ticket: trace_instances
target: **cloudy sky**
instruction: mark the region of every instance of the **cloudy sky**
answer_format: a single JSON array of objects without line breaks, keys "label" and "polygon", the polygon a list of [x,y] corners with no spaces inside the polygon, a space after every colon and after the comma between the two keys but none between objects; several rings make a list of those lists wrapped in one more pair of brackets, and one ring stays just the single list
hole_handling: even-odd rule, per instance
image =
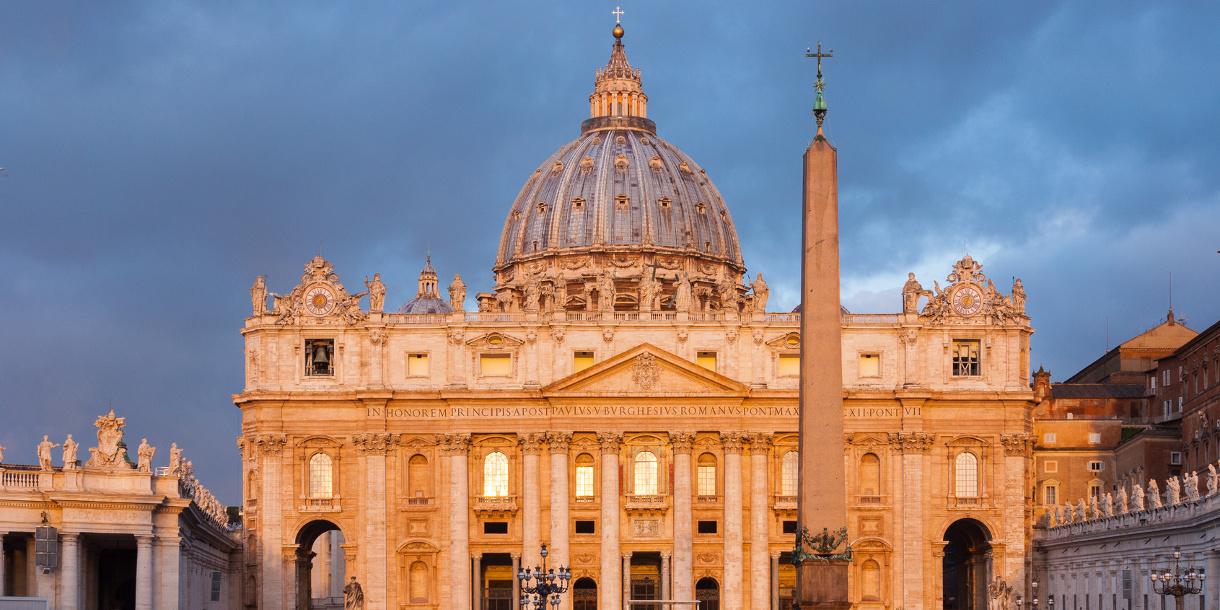
[{"label": "cloudy sky", "polygon": [[[459,271],[475,291],[487,288],[502,220],[522,182],[551,151],[577,135],[596,68],[609,56],[612,2],[105,2],[8,4],[0,21],[0,259],[0,437],[9,462],[32,463],[39,434],[92,439],[92,419],[111,405],[127,419],[131,443],[144,436],[163,449],[176,439],[223,500],[238,501],[237,411],[229,398],[242,384],[242,324],[252,277],[265,272],[272,290],[287,292],[315,252],[329,257],[350,286],[375,270],[386,278],[392,305],[410,299],[427,248],[445,279]],[[659,132],[703,164],[730,204],[750,270],[766,272],[778,308],[796,304],[800,156],[811,135],[811,64],[801,52],[820,39],[836,53],[827,66],[830,136],[840,150],[844,302],[853,311],[896,311],[906,271],[942,281],[953,261],[968,251],[1006,289],[1014,275],[1024,278],[1036,332],[1034,359],[1062,378],[1165,316],[1171,271],[1175,310],[1198,330],[1220,317],[1220,82],[1216,78],[1220,6],[1214,3],[904,2],[697,2],[625,0],[626,41],[631,61],[642,70]]]}]

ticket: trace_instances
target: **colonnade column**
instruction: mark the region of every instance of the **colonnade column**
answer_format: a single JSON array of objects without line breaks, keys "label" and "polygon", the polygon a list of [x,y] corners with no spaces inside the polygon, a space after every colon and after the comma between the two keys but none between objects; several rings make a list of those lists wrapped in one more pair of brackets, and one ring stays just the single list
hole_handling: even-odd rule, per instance
[{"label": "colonnade column", "polygon": [[[63,532],[61,536],[61,560],[59,584],[60,588],[59,607],[63,610],[76,610],[79,606],[80,595],[79,586],[80,582],[79,557],[79,534]],[[0,555],[0,565],[4,558]]]},{"label": "colonnade column", "polygon": [[666,600],[670,600],[672,591],[671,586],[671,574],[670,567],[671,555],[667,553],[661,553],[661,599]]},{"label": "colonnade column", "polygon": [[512,566],[512,604],[515,605],[519,603],[521,594],[521,581],[516,578],[521,568],[521,556],[518,554],[511,554]]},{"label": "colonnade column", "polygon": [[523,550],[522,559],[526,567],[540,565],[541,525],[541,507],[539,473],[539,456],[543,449],[545,438],[544,433],[531,433],[519,438],[523,456],[522,499],[523,522],[522,527]]},{"label": "colonnade column", "polygon": [[468,469],[468,460],[467,456],[471,438],[469,434],[451,434],[440,436],[438,440],[449,461],[449,553],[450,597],[452,606],[456,609],[465,608],[472,598],[469,546]]},{"label": "colonnade column", "polygon": [[743,510],[741,456],[743,447],[744,433],[721,433],[721,443],[725,455],[724,512],[724,548],[723,552],[724,578],[722,597],[722,605],[726,608],[743,608]]},{"label": "colonnade column", "polygon": [[482,577],[481,573],[482,555],[477,553],[471,556],[470,563],[470,577],[472,585],[473,598],[471,608],[474,610],[481,610],[482,606]]},{"label": "colonnade column", "polygon": [[182,555],[181,551],[182,539],[176,535],[157,535],[155,543],[155,562],[157,566],[157,578],[159,587],[155,594],[155,603],[158,610],[177,610],[180,606],[180,581],[182,577]]},{"label": "colonnade column", "polygon": [[620,515],[619,500],[621,496],[619,482],[619,452],[622,436],[616,433],[599,433],[597,437],[602,451],[600,500],[601,510],[601,524],[600,574],[599,585],[600,597],[599,610],[621,610],[623,597],[620,593],[615,591],[615,583],[619,582],[622,575],[620,560],[620,538],[619,525]]},{"label": "colonnade column", "polygon": [[6,560],[4,546],[4,540],[6,533],[0,530],[0,597],[6,596],[5,583],[5,562]]},{"label": "colonnade column", "polygon": [[[553,565],[571,566],[569,559],[569,501],[570,495],[568,478],[569,470],[568,452],[572,436],[570,433],[551,432],[546,436],[550,452],[551,497],[550,504],[550,552]],[[564,595],[561,601],[560,610],[569,610],[572,606],[572,595]]]},{"label": "colonnade column", "polygon": [[622,553],[622,586],[621,590],[622,596],[622,608],[625,610],[630,610],[629,600],[631,599],[631,564],[632,552]]},{"label": "colonnade column", "polygon": [[769,554],[769,525],[767,499],[768,491],[768,459],[772,438],[770,434],[758,433],[749,435],[751,476],[750,501],[750,539],[751,607],[755,610],[769,610],[768,579],[760,577],[767,573]]},{"label": "colonnade column", "polygon": [[688,432],[671,432],[669,436],[674,457],[673,526],[674,553],[673,558],[672,591],[673,599],[681,601],[693,601],[693,566],[691,490],[691,451],[695,434]]},{"label": "colonnade column", "polygon": [[1220,550],[1212,550],[1206,556],[1207,565],[1206,566],[1206,601],[1214,606],[1220,601]]},{"label": "colonnade column", "polygon": [[135,610],[153,610],[152,596],[153,592],[153,558],[152,554],[153,546],[153,537],[149,535],[140,535],[135,538],[137,543]]},{"label": "colonnade column", "polygon": [[771,561],[771,575],[770,582],[771,590],[770,594],[771,598],[771,603],[770,608],[773,610],[781,610],[779,606],[779,567],[780,553],[773,553],[770,555]]}]

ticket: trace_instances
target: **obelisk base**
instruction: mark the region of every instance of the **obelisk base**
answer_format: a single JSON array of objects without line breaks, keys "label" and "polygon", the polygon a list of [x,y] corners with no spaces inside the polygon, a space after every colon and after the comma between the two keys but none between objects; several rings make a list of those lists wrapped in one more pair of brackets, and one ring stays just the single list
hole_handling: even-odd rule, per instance
[{"label": "obelisk base", "polygon": [[798,567],[798,587],[795,607],[801,610],[851,610],[852,604],[849,599],[848,578],[848,562],[839,560],[833,561],[810,560],[803,561]]}]

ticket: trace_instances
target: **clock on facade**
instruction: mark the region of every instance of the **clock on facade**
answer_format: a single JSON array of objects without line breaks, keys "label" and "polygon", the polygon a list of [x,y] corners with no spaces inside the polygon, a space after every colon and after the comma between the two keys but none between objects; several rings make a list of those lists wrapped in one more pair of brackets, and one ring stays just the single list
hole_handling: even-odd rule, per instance
[{"label": "clock on facade", "polygon": [[307,309],[311,314],[319,316],[327,315],[334,309],[336,300],[334,293],[329,287],[322,285],[316,285],[306,290],[304,298],[304,303]]},{"label": "clock on facade", "polygon": [[952,296],[952,303],[954,308],[960,315],[969,316],[977,314],[981,309],[983,301],[983,296],[981,292],[977,287],[970,285],[959,286]]}]

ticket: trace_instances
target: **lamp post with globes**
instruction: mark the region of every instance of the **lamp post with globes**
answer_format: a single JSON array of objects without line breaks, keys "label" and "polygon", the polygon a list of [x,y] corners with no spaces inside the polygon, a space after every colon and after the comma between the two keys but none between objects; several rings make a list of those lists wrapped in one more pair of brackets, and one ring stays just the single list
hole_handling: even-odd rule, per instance
[{"label": "lamp post with globes", "polygon": [[532,569],[523,567],[518,571],[517,577],[520,587],[520,595],[519,606],[521,610],[546,610],[549,605],[556,610],[561,602],[561,595],[568,590],[572,574],[569,568],[562,566],[552,569],[548,569],[547,564],[548,551],[546,545],[542,545],[540,552],[542,560],[542,566],[536,566]]},{"label": "lamp post with globes", "polygon": [[[1016,610],[1026,610],[1027,607],[1033,610],[1037,610],[1039,606],[1039,599],[1037,593],[1039,584],[1037,580],[1033,580],[1031,583],[1032,592],[1030,601],[1024,600],[1023,596],[1018,595],[1016,599]],[[1051,603],[1053,609],[1053,600]]]},{"label": "lamp post with globes", "polygon": [[1172,571],[1167,567],[1164,572],[1158,573],[1154,571],[1150,576],[1154,592],[1160,595],[1169,595],[1174,597],[1176,610],[1186,610],[1182,599],[1187,595],[1196,595],[1202,592],[1206,574],[1190,566],[1184,573],[1180,565],[1181,553],[1179,548],[1175,548],[1173,555],[1173,562]]}]

